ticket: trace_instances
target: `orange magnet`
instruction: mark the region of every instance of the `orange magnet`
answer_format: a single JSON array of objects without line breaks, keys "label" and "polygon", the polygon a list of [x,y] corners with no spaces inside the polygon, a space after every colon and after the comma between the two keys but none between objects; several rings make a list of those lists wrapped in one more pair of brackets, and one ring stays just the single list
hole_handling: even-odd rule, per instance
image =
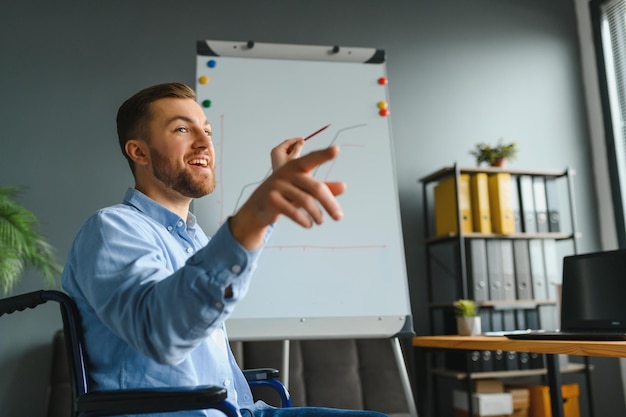
[{"label": "orange magnet", "polygon": [[199,77],[198,82],[201,84],[207,84],[209,82],[209,78],[210,77],[202,75],[204,76]]},{"label": "orange magnet", "polygon": [[383,109],[387,109],[388,107],[388,103],[385,101],[380,101],[377,103],[377,107],[382,110]]}]

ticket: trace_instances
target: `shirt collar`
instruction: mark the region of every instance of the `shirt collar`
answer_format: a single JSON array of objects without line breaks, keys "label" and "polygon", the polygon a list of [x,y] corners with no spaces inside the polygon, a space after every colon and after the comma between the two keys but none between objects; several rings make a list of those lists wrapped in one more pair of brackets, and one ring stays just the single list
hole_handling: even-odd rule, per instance
[{"label": "shirt collar", "polygon": [[[180,216],[167,209],[138,190],[129,187],[125,195],[123,202],[125,204],[134,207],[141,212],[145,214],[166,227],[176,225],[185,221]],[[191,228],[195,227],[197,222],[194,214],[189,212],[186,224],[187,228]]]}]

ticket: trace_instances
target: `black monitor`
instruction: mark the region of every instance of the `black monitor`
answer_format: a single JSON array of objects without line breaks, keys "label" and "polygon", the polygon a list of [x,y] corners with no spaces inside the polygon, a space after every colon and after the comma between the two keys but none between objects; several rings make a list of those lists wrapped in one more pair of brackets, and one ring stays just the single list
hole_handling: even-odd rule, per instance
[{"label": "black monitor", "polygon": [[626,330],[626,250],[616,250],[564,257],[563,270],[563,275],[561,319],[561,330],[565,331],[576,330]]}]

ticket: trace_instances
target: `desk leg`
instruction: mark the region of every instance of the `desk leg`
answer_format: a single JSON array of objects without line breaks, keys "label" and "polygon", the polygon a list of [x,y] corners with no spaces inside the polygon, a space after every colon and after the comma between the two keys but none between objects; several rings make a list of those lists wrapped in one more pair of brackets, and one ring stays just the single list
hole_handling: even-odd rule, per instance
[{"label": "desk leg", "polygon": [[435,381],[435,378],[431,364],[435,353],[428,349],[424,348],[415,348],[414,366],[416,405],[419,405],[419,414],[428,417],[432,417],[433,415],[432,399],[434,398],[433,389]]},{"label": "desk leg", "polygon": [[590,359],[588,356],[584,356],[585,372],[585,380],[587,391],[587,399],[589,407],[589,416],[594,417],[595,413],[595,408],[593,404],[592,385],[591,377],[590,372]]},{"label": "desk leg", "polygon": [[466,390],[468,405],[468,416],[474,416],[473,403],[473,395],[472,372],[472,366],[473,366],[471,358],[471,353],[466,351],[466,367],[467,371],[466,378]]},{"label": "desk leg", "polygon": [[564,417],[562,392],[561,389],[561,376],[559,366],[559,359],[557,354],[546,354],[548,382],[550,392],[552,416],[557,417]]}]

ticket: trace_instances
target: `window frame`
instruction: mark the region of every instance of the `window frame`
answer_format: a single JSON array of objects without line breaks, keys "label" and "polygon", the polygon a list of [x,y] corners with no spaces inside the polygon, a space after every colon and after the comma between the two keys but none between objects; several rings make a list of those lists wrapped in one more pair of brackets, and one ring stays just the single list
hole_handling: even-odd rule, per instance
[{"label": "window frame", "polygon": [[[607,158],[607,166],[609,174],[612,201],[615,217],[616,235],[620,249],[626,247],[626,157],[620,162],[618,155],[626,155],[626,136],[624,145],[620,150],[616,143],[616,133],[614,127],[614,117],[607,73],[605,46],[603,42],[603,25],[602,6],[612,0],[591,0],[589,3],[597,68],[603,119]],[[620,170],[622,170],[624,179],[623,184],[620,178]]]}]

